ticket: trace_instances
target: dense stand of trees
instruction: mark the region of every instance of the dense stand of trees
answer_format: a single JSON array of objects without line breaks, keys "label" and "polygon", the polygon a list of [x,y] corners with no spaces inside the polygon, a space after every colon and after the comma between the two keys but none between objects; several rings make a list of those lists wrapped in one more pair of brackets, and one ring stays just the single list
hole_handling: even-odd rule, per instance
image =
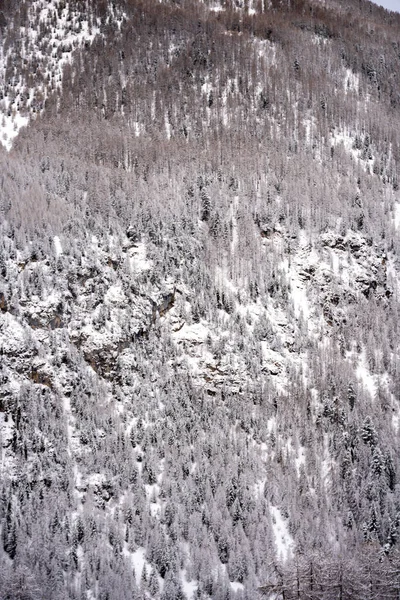
[{"label": "dense stand of trees", "polygon": [[[18,79],[35,88],[36,106],[21,102],[15,110],[38,113],[8,153],[0,147],[0,418],[1,432],[0,533],[0,598],[182,599],[184,581],[197,581],[196,599],[254,598],[262,591],[286,598],[398,598],[398,533],[400,522],[399,453],[397,441],[399,370],[398,231],[395,226],[399,161],[399,18],[368,2],[282,2],[222,3],[219,11],[209,2],[68,2],[71,20],[81,11],[85,21],[101,31],[91,44],[76,48],[65,67],[61,87],[45,77],[44,60],[33,70],[34,57],[22,53],[19,38],[35,4],[0,1],[7,60],[3,93],[10,99]],[[284,261],[302,277],[312,311],[308,320],[297,316]],[[277,551],[270,506],[278,507],[293,541],[292,555],[284,562]],[[207,328],[205,341],[176,341],[174,334],[183,324]],[[143,243],[150,266],[136,270],[132,256]],[[360,362],[376,384],[372,396],[359,379]],[[60,2],[40,29],[42,40],[64,6]],[[146,568],[138,578],[131,559],[145,549]],[[283,365],[265,366],[265,346],[281,359]],[[160,316],[171,304],[177,323]],[[334,257],[343,265],[335,272]]]},{"label": "dense stand of trees", "polygon": [[398,555],[393,556],[389,559],[373,548],[367,550],[361,561],[354,561],[353,557],[343,554],[322,557],[317,555],[299,558],[289,564],[281,565],[276,565],[270,583],[260,586],[259,591],[267,597],[280,597],[286,600],[299,599],[337,599],[344,600],[381,598],[390,599],[398,599],[399,591],[399,572]]}]

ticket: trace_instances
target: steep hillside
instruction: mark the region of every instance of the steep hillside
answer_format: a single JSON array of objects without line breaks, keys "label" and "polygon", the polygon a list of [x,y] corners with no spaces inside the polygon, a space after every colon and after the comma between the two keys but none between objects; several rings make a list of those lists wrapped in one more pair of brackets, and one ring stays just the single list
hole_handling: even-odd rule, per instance
[{"label": "steep hillside", "polygon": [[399,437],[400,105],[399,101],[400,17],[366,1],[323,2],[310,0],[234,2],[165,1],[55,2],[0,2],[1,51],[0,244],[0,598],[118,600],[301,598],[397,598],[399,588],[400,466]]}]

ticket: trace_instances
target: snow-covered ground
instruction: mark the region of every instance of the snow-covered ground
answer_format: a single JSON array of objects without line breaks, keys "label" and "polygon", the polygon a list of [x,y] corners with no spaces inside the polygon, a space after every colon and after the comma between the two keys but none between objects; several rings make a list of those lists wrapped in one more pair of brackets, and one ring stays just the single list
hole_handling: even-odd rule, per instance
[{"label": "snow-covered ground", "polygon": [[10,112],[10,114],[0,114],[0,141],[7,150],[10,151],[14,140],[18,135],[21,129],[27,126],[29,122],[29,117],[14,112]]},{"label": "snow-covered ground", "polygon": [[288,526],[279,509],[274,506],[270,506],[270,511],[277,552],[278,558],[283,561],[286,561],[292,554],[294,550],[294,541],[288,530]]},{"label": "snow-covered ground", "polygon": [[400,202],[396,202],[395,204],[394,211],[394,222],[396,229],[399,229],[400,227]]},{"label": "snow-covered ground", "polygon": [[[29,3],[27,21],[21,24],[18,34],[21,44],[16,56],[15,46],[10,46],[6,51],[4,45],[7,40],[7,32],[0,41],[0,112],[0,143],[9,151],[20,130],[28,125],[30,120],[44,110],[46,98],[56,90],[62,88],[64,67],[73,61],[74,50],[92,43],[96,36],[100,34],[100,23],[94,20],[91,14],[77,10],[68,2],[61,0],[33,0]],[[109,13],[105,21],[112,19],[120,29],[126,16],[109,2]],[[27,84],[32,79],[32,69],[34,69],[34,86]]]},{"label": "snow-covered ground", "polygon": [[368,366],[366,354],[365,350],[360,354],[358,365],[356,369],[356,375],[359,380],[361,384],[368,392],[373,400],[376,396],[377,392],[377,385],[376,378],[370,371]]}]

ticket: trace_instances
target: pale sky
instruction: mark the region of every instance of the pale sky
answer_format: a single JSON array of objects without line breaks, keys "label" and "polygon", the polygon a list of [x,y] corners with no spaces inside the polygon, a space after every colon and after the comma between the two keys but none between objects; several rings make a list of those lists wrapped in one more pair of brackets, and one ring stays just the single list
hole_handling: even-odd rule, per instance
[{"label": "pale sky", "polygon": [[400,12],[400,0],[373,0],[376,4],[380,5],[390,10],[396,11]]}]

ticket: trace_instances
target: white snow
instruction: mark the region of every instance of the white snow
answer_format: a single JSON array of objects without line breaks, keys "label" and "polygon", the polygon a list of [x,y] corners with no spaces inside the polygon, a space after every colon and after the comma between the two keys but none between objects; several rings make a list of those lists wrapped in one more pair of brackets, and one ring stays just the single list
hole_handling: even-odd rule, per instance
[{"label": "white snow", "polygon": [[368,366],[366,353],[364,349],[360,356],[358,365],[356,369],[356,375],[359,380],[363,386],[368,392],[372,398],[376,398],[377,388],[376,376],[371,374]]},{"label": "white snow", "polygon": [[362,158],[361,151],[354,147],[355,137],[356,139],[356,134],[354,131],[344,130],[338,130],[338,129],[332,133],[332,144],[335,146],[343,145],[343,147],[349,156],[359,164],[362,166],[364,170],[368,170],[368,165],[373,163],[374,159],[373,155],[371,153],[371,157],[367,159]]},{"label": "white snow", "polygon": [[29,120],[27,116],[23,116],[18,113],[12,113],[9,115],[0,113],[0,143],[5,147],[7,151],[10,151],[12,146],[13,141],[17,136],[22,128],[28,125]]},{"label": "white snow", "polygon": [[64,395],[63,400],[63,409],[66,417],[67,427],[67,451],[69,456],[72,457],[72,447],[74,431],[74,427],[73,422],[74,420],[72,415],[71,408],[70,400],[68,396]]},{"label": "white snow", "polygon": [[332,250],[330,255],[332,263],[332,267],[333,273],[337,276],[338,276],[340,271],[340,258],[338,253],[333,251]]},{"label": "white snow", "polygon": [[238,203],[239,199],[238,196],[235,196],[234,200],[231,204],[230,209],[230,215],[232,226],[232,234],[231,249],[231,253],[234,254],[238,241],[238,230],[237,217]]},{"label": "white snow", "polygon": [[281,354],[273,350],[269,346],[269,342],[263,341],[262,340],[261,344],[263,356],[263,360],[265,367],[269,372],[273,374],[277,374],[282,371],[285,360]]},{"label": "white snow", "polygon": [[288,530],[288,527],[279,509],[271,505],[270,510],[274,535],[278,558],[285,561],[291,556],[294,548],[294,541]]},{"label": "white snow", "polygon": [[343,145],[344,148],[351,157],[357,161],[359,160],[359,155],[357,150],[353,148],[354,139],[355,135],[350,132],[342,130],[344,131],[335,131],[332,135],[332,142],[334,146]]},{"label": "white snow", "polygon": [[312,38],[312,43],[315,45],[320,45],[324,46],[328,44],[329,40],[327,38],[317,34],[314,34]]},{"label": "white snow", "polygon": [[230,586],[233,592],[243,591],[244,590],[244,586],[242,583],[236,582],[230,582]]},{"label": "white snow", "polygon": [[112,285],[107,291],[104,297],[105,304],[110,305],[119,306],[121,307],[126,306],[127,299],[123,291],[121,286],[117,285]]},{"label": "white snow", "polygon": [[219,4],[215,4],[215,5],[210,6],[209,10],[213,12],[220,12],[224,10],[223,6]]},{"label": "white snow", "polygon": [[8,453],[6,449],[10,446],[13,436],[14,424],[10,416],[6,422],[5,417],[5,413],[0,412],[0,472],[3,477],[7,474],[11,474],[13,470],[13,466],[15,459],[12,452]]},{"label": "white snow", "polygon": [[260,480],[254,485],[255,495],[257,497],[261,497],[262,495],[263,497],[265,484],[267,480],[265,478]]},{"label": "white snow", "polygon": [[295,460],[296,467],[298,474],[300,473],[300,469],[302,465],[305,465],[305,449],[302,445],[299,449],[298,455],[297,456]]},{"label": "white snow", "polygon": [[144,131],[144,127],[141,125],[139,121],[134,121],[132,124],[133,132],[134,130],[135,137],[139,137],[143,132]]},{"label": "white snow", "polygon": [[28,341],[26,338],[26,333],[23,327],[13,315],[7,312],[3,315],[0,314],[0,320],[2,343],[3,351],[7,354],[18,356],[23,355],[28,349]]},{"label": "white snow", "polygon": [[168,114],[165,114],[165,126],[166,136],[168,140],[171,139],[172,131],[171,122],[170,124]]},{"label": "white snow", "polygon": [[296,317],[299,318],[301,314],[306,319],[308,318],[310,310],[305,287],[297,278],[292,275],[290,279],[291,291],[291,295]]},{"label": "white snow", "polygon": [[228,274],[228,268],[226,263],[224,262],[223,266],[215,266],[215,280],[221,289],[225,288],[229,290],[234,293],[236,293],[238,289],[234,284],[230,278]]},{"label": "white snow", "polygon": [[141,578],[144,566],[151,566],[147,562],[145,557],[146,553],[145,548],[138,548],[135,552],[130,554],[132,562],[133,567],[135,572],[135,576],[137,585],[139,585]]},{"label": "white snow", "polygon": [[63,252],[62,246],[60,240],[58,236],[55,236],[53,239],[55,251],[57,256],[60,256]]},{"label": "white snow", "polygon": [[399,229],[400,227],[400,202],[396,202],[394,208],[394,224],[396,229]]},{"label": "white snow", "polygon": [[357,93],[359,89],[359,85],[360,79],[359,74],[353,73],[352,70],[347,68],[345,71],[344,84],[344,88],[346,92],[353,91]]},{"label": "white snow", "polygon": [[306,140],[307,144],[310,144],[312,140],[312,136],[315,125],[315,117],[306,118],[303,122],[305,128]]},{"label": "white snow", "polygon": [[392,417],[392,424],[396,434],[398,434],[399,430],[400,418],[399,414],[394,414]]},{"label": "white snow", "polygon": [[181,574],[181,581],[182,589],[187,599],[188,600],[193,600],[195,596],[195,594],[198,588],[198,584],[196,580],[193,580],[187,581],[186,576],[186,571],[182,569]]},{"label": "white snow", "polygon": [[321,480],[325,489],[328,494],[331,490],[332,480],[332,474],[335,467],[335,460],[331,457],[327,439],[325,436],[324,441],[323,457],[321,461],[321,471],[320,469],[321,476]]},{"label": "white snow", "polygon": [[151,269],[152,265],[152,261],[146,258],[147,254],[146,246],[143,242],[138,242],[134,247],[130,248],[128,253],[130,265],[131,269],[134,274],[138,274],[145,271]]},{"label": "white snow", "polygon": [[189,325],[185,323],[182,328],[177,331],[173,333],[173,337],[177,343],[182,342],[186,342],[191,345],[196,344],[203,344],[205,341],[209,332],[209,330],[204,323],[196,323]]},{"label": "white snow", "polygon": [[[141,579],[144,568],[145,568],[148,575],[153,571],[152,565],[147,561],[146,556],[146,551],[143,547],[139,547],[133,552],[129,549],[128,544],[124,541],[123,555],[128,558],[131,562],[135,576],[137,586],[140,586]],[[163,586],[163,581],[161,577],[158,577],[161,590]]]}]

